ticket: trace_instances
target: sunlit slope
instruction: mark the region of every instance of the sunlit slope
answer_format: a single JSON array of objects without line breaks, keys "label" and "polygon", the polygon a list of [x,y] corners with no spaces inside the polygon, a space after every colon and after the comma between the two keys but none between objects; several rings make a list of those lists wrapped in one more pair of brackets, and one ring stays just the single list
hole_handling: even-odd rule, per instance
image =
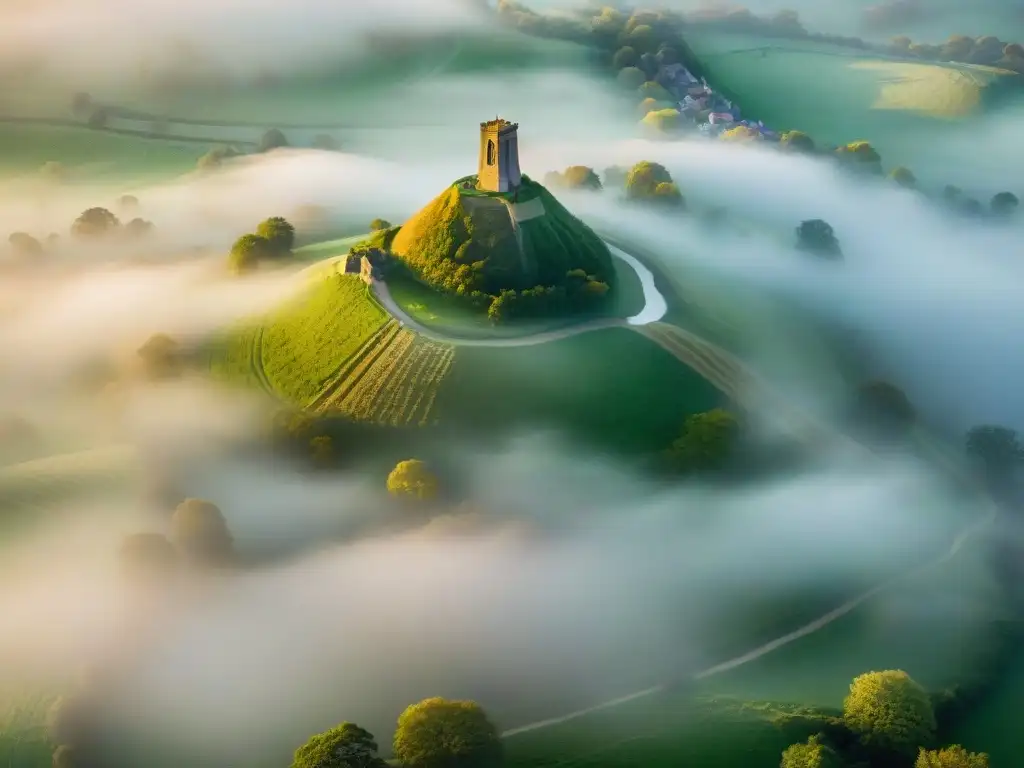
[{"label": "sunlit slope", "polygon": [[335,415],[382,426],[436,426],[488,434],[523,428],[550,429],[627,450],[657,450],[676,437],[686,415],[721,405],[728,397],[686,364],[630,328],[606,328],[541,343],[510,346],[461,346],[419,337],[388,316],[357,277],[337,274],[316,280],[307,293],[258,322],[229,330],[211,349],[211,369],[216,378],[264,390],[282,402],[322,415]]}]

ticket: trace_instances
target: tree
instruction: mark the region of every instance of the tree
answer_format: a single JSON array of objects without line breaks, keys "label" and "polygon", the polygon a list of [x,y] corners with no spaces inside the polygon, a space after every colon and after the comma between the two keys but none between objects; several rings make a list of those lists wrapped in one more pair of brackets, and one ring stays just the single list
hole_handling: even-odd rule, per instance
[{"label": "tree", "polygon": [[858,387],[856,395],[853,418],[856,424],[867,428],[876,436],[891,439],[905,436],[916,422],[916,412],[904,392],[890,383],[883,381],[870,381]]},{"label": "tree", "polygon": [[329,436],[323,435],[312,437],[309,444],[311,460],[319,466],[327,466],[334,460],[334,448],[332,438]]},{"label": "tree", "polygon": [[646,81],[640,86],[639,91],[641,96],[647,98],[653,98],[659,101],[672,102],[674,101],[672,94],[667,91],[662,85],[654,81]]},{"label": "tree", "polygon": [[681,113],[676,108],[659,109],[647,112],[641,122],[645,126],[660,134],[673,134],[677,132],[682,128],[683,124]]},{"label": "tree", "polygon": [[643,71],[636,67],[627,67],[620,70],[617,76],[617,81],[627,88],[632,90],[637,89],[647,80],[646,76]]},{"label": "tree", "polygon": [[252,271],[258,264],[260,260],[267,257],[273,252],[268,240],[258,235],[248,234],[239,238],[232,246],[229,257],[229,266],[234,273],[240,274]]},{"label": "tree", "polygon": [[267,152],[279,148],[287,147],[288,143],[284,134],[279,129],[273,128],[266,131],[261,138],[258,145],[258,152]]},{"label": "tree", "polygon": [[78,754],[78,750],[69,745],[62,745],[57,747],[52,756],[52,768],[80,768],[81,764],[81,759]]},{"label": "tree", "polygon": [[73,236],[85,238],[95,238],[107,235],[120,227],[120,222],[116,216],[105,208],[96,207],[85,210],[73,223],[70,231]]},{"label": "tree", "polygon": [[435,498],[438,492],[438,480],[423,461],[410,459],[398,463],[387,478],[387,490],[396,497],[412,498],[422,500],[429,500]]},{"label": "tree", "polygon": [[1019,43],[1010,43],[1003,48],[1003,53],[1006,58],[1013,60],[1020,60],[1024,59],[1024,46]]},{"label": "tree", "polygon": [[916,188],[917,184],[917,180],[915,176],[910,170],[903,166],[898,166],[890,172],[889,177],[900,186],[905,188],[912,189]]},{"label": "tree", "polygon": [[378,754],[378,746],[372,734],[359,726],[348,722],[343,722],[337,726],[314,736],[304,745],[295,751],[291,768],[383,768],[387,764]]},{"label": "tree", "polygon": [[152,222],[137,217],[132,219],[125,225],[124,234],[133,239],[140,239],[148,236],[154,232],[155,228]]},{"label": "tree", "polygon": [[652,27],[646,24],[640,24],[632,29],[628,35],[629,44],[638,51],[645,52],[650,51],[655,46],[656,40],[654,31]]},{"label": "tree", "polygon": [[745,125],[738,125],[723,132],[719,137],[720,140],[733,143],[744,143],[761,140],[761,134],[756,128]]},{"label": "tree", "polygon": [[929,746],[935,736],[936,722],[931,701],[926,691],[905,672],[898,670],[865,673],[854,679],[843,705],[844,722],[866,747],[912,758],[920,746]]},{"label": "tree", "polygon": [[796,229],[797,248],[801,250],[832,258],[840,258],[842,254],[840,245],[831,226],[823,220],[819,219],[804,220]]},{"label": "tree", "polygon": [[224,517],[219,508],[209,501],[191,498],[182,502],[174,511],[171,522],[174,543],[189,560],[202,564],[218,565],[227,563],[233,553],[233,542]]},{"label": "tree", "polygon": [[997,425],[978,425],[969,430],[966,437],[965,446],[967,455],[981,463],[989,476],[994,479],[1006,477],[1024,461],[1024,448],[1015,430]]},{"label": "tree", "polygon": [[338,151],[340,148],[339,142],[332,136],[328,134],[317,134],[312,141],[312,147],[316,149],[328,151]]},{"label": "tree", "polygon": [[182,351],[178,342],[166,334],[158,333],[153,335],[138,349],[136,354],[142,361],[145,374],[150,380],[161,380],[171,378],[181,373],[182,369]]},{"label": "tree", "polygon": [[668,208],[685,208],[685,199],[678,187],[674,182],[660,182],[656,186],[650,199],[653,202]]},{"label": "tree", "polygon": [[586,166],[577,165],[568,167],[561,175],[562,182],[567,189],[580,189],[597,191],[602,189],[600,178],[593,169]]},{"label": "tree", "polygon": [[498,731],[481,707],[476,702],[447,700],[436,696],[408,707],[399,717],[393,743],[394,754],[403,765],[412,768],[497,768],[502,762],[503,748]]},{"label": "tree", "polygon": [[241,154],[238,150],[230,146],[222,146],[213,148],[200,157],[197,163],[197,168],[201,170],[210,170],[216,168],[221,167],[225,161],[238,156]]},{"label": "tree", "polygon": [[387,230],[392,228],[392,223],[381,218],[376,218],[370,222],[370,227],[371,231],[378,231]]},{"label": "tree", "polygon": [[914,768],[989,768],[989,756],[984,753],[975,753],[969,752],[959,745],[956,745],[938,750],[920,750]]},{"label": "tree", "polygon": [[139,199],[133,195],[126,194],[118,197],[118,207],[123,212],[129,212],[137,210],[139,206]]},{"label": "tree", "polygon": [[685,420],[681,436],[673,442],[669,450],[669,456],[677,468],[686,471],[701,471],[722,469],[732,456],[740,435],[740,425],[736,416],[730,412],[723,409],[714,409],[708,412],[691,415]]},{"label": "tree", "polygon": [[639,56],[636,50],[629,46],[624,46],[617,51],[613,57],[612,62],[613,67],[617,70],[621,70],[628,67],[635,67],[639,60]]},{"label": "tree", "polygon": [[943,189],[943,200],[949,204],[956,204],[963,198],[963,191],[958,187],[954,185],[946,185]]},{"label": "tree", "polygon": [[816,735],[809,738],[807,742],[795,744],[787,748],[782,754],[780,768],[841,768],[842,762],[836,751],[821,741],[820,735]]},{"label": "tree", "polygon": [[645,161],[636,164],[628,173],[625,182],[627,197],[634,199],[643,199],[650,198],[654,193],[659,183],[672,183],[672,177],[665,167],[657,163]]},{"label": "tree", "polygon": [[870,143],[866,141],[855,141],[840,147],[836,151],[837,157],[846,163],[847,167],[868,172],[874,174],[882,173],[880,156]]},{"label": "tree", "polygon": [[1003,216],[1011,214],[1016,211],[1019,205],[1019,201],[1016,195],[1008,191],[1000,192],[993,196],[990,203],[990,209],[994,214]]},{"label": "tree", "polygon": [[118,557],[122,571],[131,578],[147,579],[153,577],[159,578],[165,576],[174,570],[177,564],[177,555],[172,544],[162,533],[138,533],[126,537],[119,548]]},{"label": "tree", "polygon": [[270,217],[259,224],[255,234],[265,239],[269,246],[273,255],[285,255],[291,252],[295,241],[295,230],[292,224],[282,217]]},{"label": "tree", "polygon": [[8,241],[12,251],[17,255],[23,257],[37,257],[43,255],[43,246],[35,237],[23,232],[15,232],[9,236]]}]

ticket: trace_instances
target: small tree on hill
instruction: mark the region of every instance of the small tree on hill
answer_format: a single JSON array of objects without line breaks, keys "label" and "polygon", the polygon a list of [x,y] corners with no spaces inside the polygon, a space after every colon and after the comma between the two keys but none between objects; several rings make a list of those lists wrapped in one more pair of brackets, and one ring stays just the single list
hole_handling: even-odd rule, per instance
[{"label": "small tree on hill", "polygon": [[92,111],[87,120],[87,124],[92,128],[99,129],[105,128],[109,120],[109,113],[107,109],[103,107],[97,107]]},{"label": "small tree on hill", "polygon": [[172,517],[173,542],[190,561],[204,565],[223,565],[230,561],[233,553],[233,542],[224,517],[219,508],[211,502],[198,499],[186,499],[175,510]]},{"label": "small tree on hill", "polygon": [[672,177],[665,167],[657,163],[643,161],[633,166],[629,171],[625,181],[627,197],[638,200],[650,198],[654,193],[659,183],[672,183]]},{"label": "small tree on hill", "polygon": [[915,189],[917,185],[917,180],[915,176],[910,170],[903,166],[898,166],[890,172],[889,176],[895,183],[904,188],[911,189]]},{"label": "small tree on hill", "polygon": [[676,468],[685,471],[705,471],[722,469],[727,464],[734,454],[741,432],[739,420],[734,414],[723,409],[714,409],[708,412],[691,415],[685,420],[681,436],[673,442],[669,450],[669,457]]},{"label": "small tree on hill", "polygon": [[407,708],[399,717],[393,743],[394,754],[403,765],[412,768],[459,768],[466,765],[475,768],[499,768],[503,758],[503,747],[497,729],[477,703],[470,701],[453,701],[437,697],[424,700]]},{"label": "small tree on hill", "polygon": [[880,155],[868,141],[855,141],[840,147],[836,151],[837,156],[850,168],[867,172],[871,174],[882,174]]},{"label": "small tree on hill", "polygon": [[15,232],[10,235],[8,240],[11,250],[17,255],[23,257],[37,257],[42,255],[44,251],[42,243],[40,241],[28,234],[23,232]]},{"label": "small tree on hill", "polygon": [[646,113],[641,122],[643,125],[657,134],[670,136],[676,133],[682,128],[683,124],[682,116],[678,109],[671,108],[653,110]]},{"label": "small tree on hill", "polygon": [[266,131],[261,138],[258,145],[258,152],[267,152],[279,148],[287,147],[288,143],[286,138],[281,130],[273,128]]},{"label": "small tree on hill", "polygon": [[271,217],[260,223],[256,230],[256,234],[265,239],[269,246],[273,255],[285,255],[291,252],[295,242],[295,230],[291,223],[281,217]]},{"label": "small tree on hill", "polygon": [[796,236],[797,248],[804,251],[831,258],[842,258],[842,253],[840,245],[831,226],[823,220],[819,219],[802,221],[796,230]]},{"label": "small tree on hill", "polygon": [[568,167],[561,174],[561,182],[566,189],[583,190],[592,190],[596,191],[602,189],[600,178],[593,169],[586,166],[577,165]]},{"label": "small tree on hill", "polygon": [[651,201],[668,208],[672,208],[681,209],[685,207],[685,199],[676,184],[671,182],[661,182],[657,184],[651,197]]},{"label": "small tree on hill", "polygon": [[96,207],[85,210],[73,223],[71,229],[71,235],[82,238],[96,238],[108,235],[120,227],[120,222],[116,216],[105,208]]},{"label": "small tree on hill", "polygon": [[232,246],[229,257],[229,265],[234,274],[241,274],[249,272],[256,268],[261,260],[272,254],[272,249],[268,241],[259,235],[247,234],[239,238]]},{"label": "small tree on hill", "polygon": [[853,681],[843,707],[844,722],[867,748],[912,758],[921,746],[929,746],[935,737],[936,721],[931,701],[926,691],[904,671],[890,670],[863,674]]},{"label": "small tree on hill", "polygon": [[374,232],[392,229],[392,223],[381,218],[375,218],[370,223],[370,230]]},{"label": "small tree on hill", "polygon": [[842,768],[843,762],[837,752],[822,741],[820,735],[810,737],[807,742],[791,745],[782,754],[780,768]]},{"label": "small tree on hill", "polygon": [[975,753],[969,752],[961,746],[956,745],[938,750],[930,750],[920,749],[914,768],[989,768],[989,756],[984,753]]},{"label": "small tree on hill", "polygon": [[387,764],[378,754],[378,746],[372,734],[354,723],[343,722],[337,726],[314,736],[294,753],[291,768],[384,768]]},{"label": "small tree on hill", "polygon": [[1019,205],[1019,201],[1016,195],[1010,192],[1005,191],[995,194],[990,203],[990,209],[994,214],[1003,216],[1011,214],[1015,212]]},{"label": "small tree on hill", "polygon": [[424,500],[431,500],[437,496],[439,488],[438,480],[423,461],[410,459],[398,463],[387,478],[387,490],[396,497]]},{"label": "small tree on hill", "polygon": [[789,131],[782,134],[780,138],[780,144],[784,149],[805,154],[811,154],[815,152],[815,144],[812,138],[806,133],[799,131]]}]

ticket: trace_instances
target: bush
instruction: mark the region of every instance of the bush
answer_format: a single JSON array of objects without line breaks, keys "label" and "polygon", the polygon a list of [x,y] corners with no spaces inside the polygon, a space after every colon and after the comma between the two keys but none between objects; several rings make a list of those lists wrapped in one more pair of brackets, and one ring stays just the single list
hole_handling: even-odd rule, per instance
[{"label": "bush", "polygon": [[672,177],[665,167],[657,163],[643,161],[633,166],[629,171],[625,181],[627,197],[634,199],[647,199],[653,196],[659,183],[672,183]]},{"label": "bush", "polygon": [[279,129],[273,128],[266,131],[261,138],[258,145],[258,152],[267,152],[279,148],[287,147],[288,143],[284,134]]},{"label": "bush", "polygon": [[312,141],[312,147],[316,149],[328,151],[338,151],[340,148],[339,142],[332,136],[327,134],[317,134]]},{"label": "bush", "polygon": [[12,251],[18,256],[27,257],[37,257],[42,255],[44,251],[42,244],[39,240],[24,232],[15,232],[9,236],[8,241]]},{"label": "bush", "polygon": [[231,248],[229,259],[229,266],[234,273],[241,274],[252,271],[262,259],[269,257],[273,254],[273,250],[266,239],[258,235],[248,234],[238,238]]},{"label": "bush", "polygon": [[393,496],[423,500],[430,500],[437,496],[439,483],[437,479],[424,462],[415,459],[411,459],[398,463],[387,478],[387,489]]},{"label": "bush", "polygon": [[915,176],[910,170],[903,166],[898,166],[890,172],[889,177],[900,186],[904,188],[913,189],[917,187],[917,181]]},{"label": "bush", "polygon": [[801,250],[832,258],[837,258],[842,256],[841,248],[832,228],[827,222],[819,219],[803,221],[796,229],[797,248]]},{"label": "bush", "polygon": [[849,167],[874,173],[881,173],[881,157],[868,141],[856,141],[837,148],[836,153],[840,160],[844,161]]},{"label": "bush", "polygon": [[660,101],[672,102],[674,97],[661,85],[654,81],[646,81],[639,88],[640,95],[646,98],[653,98]]},{"label": "bush", "polygon": [[598,191],[602,189],[602,185],[600,179],[594,170],[586,166],[571,166],[562,172],[552,172],[545,177],[546,185],[565,189]]},{"label": "bush", "polygon": [[782,754],[780,768],[841,768],[842,762],[836,751],[823,742],[820,736],[812,736],[807,742],[790,746]]},{"label": "bush", "polygon": [[233,551],[233,541],[222,513],[218,507],[209,501],[191,498],[184,501],[175,509],[171,520],[174,543],[185,556],[193,562],[206,565],[223,565],[231,558]]},{"label": "bush", "polygon": [[393,744],[394,754],[403,765],[412,768],[496,768],[502,763],[503,749],[498,731],[479,705],[471,701],[454,701],[441,698],[430,698],[409,707],[399,716]]},{"label": "bush", "polygon": [[843,706],[844,720],[865,746],[871,749],[912,758],[921,746],[929,746],[934,738],[936,729],[935,715],[927,692],[904,671],[891,670],[862,674],[853,681]]},{"label": "bush", "polygon": [[681,208],[685,207],[685,199],[676,184],[671,182],[660,182],[656,186],[650,200],[655,203],[670,208]]},{"label": "bush", "polygon": [[921,749],[915,763],[915,768],[989,768],[989,756],[984,753],[973,753],[969,752],[959,745],[955,745],[939,750],[929,750]]},{"label": "bush", "polygon": [[647,78],[643,71],[635,67],[627,67],[620,70],[617,76],[618,82],[628,89],[632,90],[637,89],[646,82]]},{"label": "bush", "polygon": [[613,67],[617,70],[621,70],[630,67],[636,67],[639,60],[639,56],[636,50],[630,46],[625,46],[617,51],[613,57],[612,62]]},{"label": "bush", "polygon": [[352,723],[344,722],[334,728],[314,736],[294,753],[291,768],[384,768],[386,762],[378,756],[378,746],[372,734],[364,729]]},{"label": "bush", "polygon": [[120,227],[120,222],[116,216],[105,208],[96,207],[88,209],[79,216],[73,223],[71,229],[71,234],[76,237],[89,238],[101,237],[111,233]]},{"label": "bush", "polygon": [[759,131],[751,126],[743,125],[739,125],[723,132],[718,138],[723,141],[737,143],[744,143],[761,140],[761,135]]},{"label": "bush", "polygon": [[670,460],[677,469],[684,471],[698,471],[717,470],[723,468],[733,456],[740,434],[740,425],[736,416],[730,412],[723,409],[714,409],[708,412],[691,415],[685,421],[681,437],[673,442],[669,450]]},{"label": "bush", "polygon": [[265,239],[269,246],[272,255],[279,256],[290,253],[295,243],[295,229],[287,220],[281,217],[271,217],[260,223],[256,230],[256,235]]},{"label": "bush", "polygon": [[641,122],[645,126],[652,129],[660,134],[672,134],[677,132],[682,128],[683,124],[681,113],[677,110],[673,108],[668,108],[648,112]]},{"label": "bush", "polygon": [[1008,215],[1014,213],[1018,207],[1019,203],[1018,197],[1009,191],[1000,192],[993,196],[990,203],[990,208],[991,212],[997,215]]}]

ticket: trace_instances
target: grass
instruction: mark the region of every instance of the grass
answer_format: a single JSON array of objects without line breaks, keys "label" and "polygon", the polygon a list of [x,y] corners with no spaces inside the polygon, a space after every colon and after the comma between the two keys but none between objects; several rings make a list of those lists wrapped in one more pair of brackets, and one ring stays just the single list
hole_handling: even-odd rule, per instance
[{"label": "grass", "polygon": [[714,768],[777,768],[781,752],[792,743],[804,739],[821,729],[822,713],[784,704],[742,702],[725,698],[693,698],[680,693],[667,692],[644,697],[610,709],[596,712],[559,725],[510,737],[506,741],[506,766],[538,768],[584,768],[591,766],[606,768],[674,768],[682,765]]},{"label": "grass", "polygon": [[49,768],[52,764],[52,754],[54,747],[50,742],[45,725],[46,715],[55,698],[37,693],[32,695],[17,695],[6,698],[0,698],[0,764],[6,768]]},{"label": "grass", "polygon": [[972,751],[987,752],[994,766],[1017,764],[1024,749],[1024,734],[1019,726],[1021,708],[1024,707],[1024,654],[1019,653],[1009,669],[1004,670],[996,689],[981,702],[954,730],[954,740]]},{"label": "grass", "polygon": [[908,111],[939,118],[957,118],[971,115],[982,106],[982,92],[993,82],[1009,73],[990,67],[958,67],[904,62],[870,61],[857,61],[848,66],[853,69],[877,72],[882,79],[880,91],[871,109]]}]

